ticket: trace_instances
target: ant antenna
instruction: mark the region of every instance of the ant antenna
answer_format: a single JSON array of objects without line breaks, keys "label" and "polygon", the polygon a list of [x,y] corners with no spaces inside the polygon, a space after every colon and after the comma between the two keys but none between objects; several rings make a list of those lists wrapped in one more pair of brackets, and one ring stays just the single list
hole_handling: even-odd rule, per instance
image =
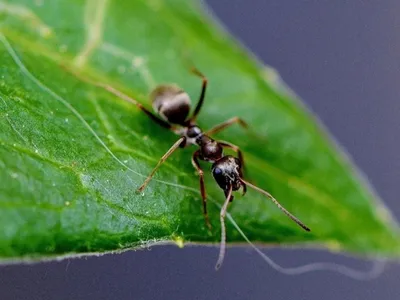
[{"label": "ant antenna", "polygon": [[226,248],[226,234],[225,217],[227,210],[227,208],[230,202],[232,194],[232,185],[230,185],[227,193],[226,194],[226,199],[223,206],[222,206],[220,214],[221,230],[220,250],[217,262],[215,268],[217,270],[220,268],[223,262],[225,256]]},{"label": "ant antenna", "polygon": [[306,231],[311,231],[310,228],[309,228],[297,218],[284,208],[271,194],[260,188],[246,181],[241,178],[238,179],[244,184],[248,186],[265,195],[272,200],[273,203],[291,219]]}]

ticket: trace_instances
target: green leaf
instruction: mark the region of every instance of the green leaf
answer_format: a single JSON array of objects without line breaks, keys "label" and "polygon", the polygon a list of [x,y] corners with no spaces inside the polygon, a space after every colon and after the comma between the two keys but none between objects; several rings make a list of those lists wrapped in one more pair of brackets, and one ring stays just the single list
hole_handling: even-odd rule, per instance
[{"label": "green leaf", "polygon": [[[198,178],[190,162],[194,146],[178,151],[163,165],[142,196],[135,191],[160,158],[177,139],[176,135],[158,126],[134,106],[97,87],[83,81],[64,67],[72,68],[80,75],[118,88],[150,108],[147,95],[156,84],[168,82],[178,84],[196,101],[200,92],[201,81],[188,73],[188,61],[192,61],[209,79],[206,101],[198,120],[200,126],[205,129],[237,115],[249,122],[249,131],[233,126],[215,137],[237,144],[243,149],[247,165],[245,176],[252,182],[272,193],[282,204],[312,229],[310,233],[301,230],[266,198],[251,190],[244,196],[236,195],[228,211],[251,240],[266,244],[304,244],[372,256],[398,257],[400,246],[399,231],[389,213],[356,172],[355,168],[270,68],[262,66],[241,48],[206,15],[196,2],[184,0],[86,1],[73,0],[33,1],[0,1],[0,226],[0,255],[3,260],[36,259],[73,254],[127,249],[164,241],[213,243],[220,241],[219,210],[225,197],[207,171],[206,186],[209,198],[209,211],[213,229],[210,233],[204,223]],[[228,243],[242,243],[243,239],[231,223],[227,222]],[[211,165],[203,163],[203,167],[208,171]]]}]

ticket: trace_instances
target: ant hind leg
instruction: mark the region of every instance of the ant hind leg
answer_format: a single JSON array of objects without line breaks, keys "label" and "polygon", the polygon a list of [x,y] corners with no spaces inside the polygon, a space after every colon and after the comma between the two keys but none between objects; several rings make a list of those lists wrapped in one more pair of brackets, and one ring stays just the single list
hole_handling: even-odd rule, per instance
[{"label": "ant hind leg", "polygon": [[142,185],[138,188],[138,192],[142,192],[146,187],[158,169],[173,152],[180,147],[181,144],[185,141],[185,137],[181,137],[178,141],[174,143],[172,147],[163,155],[157,164],[145,180]]},{"label": "ant hind leg", "polygon": [[205,95],[208,81],[206,77],[197,69],[194,67],[192,67],[191,70],[192,73],[202,79],[202,87],[200,96],[197,104],[192,115],[189,120],[194,123],[199,113],[204,102]]},{"label": "ant hind leg", "polygon": [[88,78],[74,70],[69,67],[63,65],[62,67],[68,72],[70,73],[80,80],[91,85],[101,88],[107,91],[117,97],[125,101],[135,105],[137,107],[143,112],[151,119],[159,125],[167,129],[173,130],[172,125],[160,118],[152,112],[146,108],[139,102],[135,99],[122,92],[108,84],[97,82],[93,80]]}]

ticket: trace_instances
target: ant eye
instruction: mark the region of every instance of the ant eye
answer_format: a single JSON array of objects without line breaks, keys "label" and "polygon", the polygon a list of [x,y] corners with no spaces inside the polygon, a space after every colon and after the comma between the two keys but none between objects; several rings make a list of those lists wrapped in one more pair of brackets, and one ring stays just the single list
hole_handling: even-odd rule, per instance
[{"label": "ant eye", "polygon": [[218,168],[214,168],[213,170],[213,174],[216,176],[221,175],[222,174],[222,170],[221,169],[217,167]]}]

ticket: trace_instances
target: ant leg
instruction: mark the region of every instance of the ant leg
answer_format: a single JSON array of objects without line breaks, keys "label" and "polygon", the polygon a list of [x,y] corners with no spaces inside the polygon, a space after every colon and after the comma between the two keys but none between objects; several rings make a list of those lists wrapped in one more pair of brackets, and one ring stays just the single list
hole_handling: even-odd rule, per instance
[{"label": "ant leg", "polygon": [[244,159],[243,154],[239,147],[231,143],[224,141],[218,141],[219,144],[224,147],[231,149],[238,154],[238,157],[242,166],[243,168],[244,166]]},{"label": "ant leg", "polygon": [[165,160],[184,142],[186,138],[185,137],[181,137],[178,141],[174,143],[172,147],[163,155],[157,164],[143,183],[138,189],[139,192],[142,192],[146,187],[151,179],[154,175],[155,173]]},{"label": "ant leg", "polygon": [[72,70],[68,67],[64,66],[62,67],[71,73],[76,77],[82,81],[92,85],[103,89],[107,91],[121,99],[133,104],[141,110],[155,122],[161,126],[168,129],[173,130],[172,125],[157,116],[149,110],[142,105],[141,103],[122,92],[111,86],[110,85],[94,81],[85,77],[74,70]]},{"label": "ant leg", "polygon": [[207,208],[206,192],[204,182],[204,173],[200,166],[198,159],[200,152],[198,149],[193,155],[192,158],[192,164],[197,171],[200,179],[200,189],[202,198],[203,206],[203,212],[205,220],[207,226],[211,231],[211,226],[208,215]]},{"label": "ant leg", "polygon": [[199,99],[192,116],[190,117],[190,121],[195,121],[197,116],[199,113],[201,108],[204,101],[207,85],[208,81],[206,77],[197,69],[193,67],[191,70],[191,71],[194,75],[199,76],[202,80],[202,88],[201,93]]},{"label": "ant leg", "polygon": [[238,117],[234,117],[230,119],[220,124],[219,124],[205,132],[204,134],[208,135],[212,135],[217,133],[234,124],[237,123],[244,128],[248,128],[248,126],[246,122],[240,118]]},{"label": "ant leg", "polygon": [[218,270],[221,266],[223,262],[226,250],[226,232],[225,221],[225,217],[227,210],[228,205],[229,205],[232,194],[232,186],[229,186],[228,190],[224,191],[226,198],[224,204],[221,209],[220,213],[221,231],[221,235],[220,250],[218,260],[216,264],[215,269]]},{"label": "ant leg", "polygon": [[[219,144],[224,147],[231,149],[238,154],[238,158],[241,164],[242,168],[246,167],[245,166],[244,157],[242,152],[239,147],[231,143],[224,141],[218,141]],[[247,191],[246,183],[242,185],[243,189],[243,190],[242,194],[245,195]],[[240,178],[241,176],[243,179],[243,174],[240,174]],[[242,173],[242,169],[241,172]]]}]

